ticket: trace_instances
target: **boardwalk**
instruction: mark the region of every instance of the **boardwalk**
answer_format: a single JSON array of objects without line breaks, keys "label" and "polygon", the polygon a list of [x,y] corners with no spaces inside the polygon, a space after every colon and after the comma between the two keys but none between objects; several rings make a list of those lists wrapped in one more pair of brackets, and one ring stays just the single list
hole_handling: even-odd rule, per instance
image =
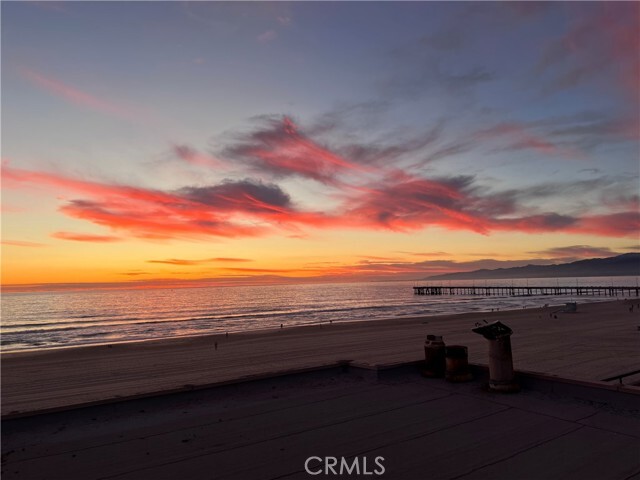
[{"label": "boardwalk", "polygon": [[413,287],[415,295],[470,295],[493,296],[559,296],[563,295],[584,296],[635,297],[640,296],[640,287],[618,286],[612,286],[608,287],[602,286],[421,286]]}]

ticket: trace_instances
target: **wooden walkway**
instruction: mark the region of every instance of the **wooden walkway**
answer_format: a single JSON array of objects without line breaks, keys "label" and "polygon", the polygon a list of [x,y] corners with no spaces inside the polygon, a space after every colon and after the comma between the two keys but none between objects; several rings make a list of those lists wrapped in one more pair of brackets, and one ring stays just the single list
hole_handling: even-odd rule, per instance
[{"label": "wooden walkway", "polygon": [[470,295],[493,296],[559,296],[566,295],[581,296],[640,297],[640,287],[618,286],[607,287],[603,286],[500,286],[413,286],[415,295]]}]

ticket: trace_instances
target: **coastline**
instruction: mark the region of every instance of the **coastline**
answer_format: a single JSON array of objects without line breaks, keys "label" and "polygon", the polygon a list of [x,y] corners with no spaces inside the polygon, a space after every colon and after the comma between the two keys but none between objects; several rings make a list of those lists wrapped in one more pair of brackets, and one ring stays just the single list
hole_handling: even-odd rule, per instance
[{"label": "coastline", "polygon": [[[447,295],[426,297],[412,293],[412,282],[397,281],[378,284],[366,282],[344,284],[271,286],[258,288],[246,287],[166,290],[114,292],[106,291],[18,295],[3,296],[2,352],[8,352],[142,340],[263,330],[273,328],[318,324],[322,322],[364,321],[446,315],[460,313],[540,307],[545,303],[586,302],[601,302],[625,297],[590,295],[550,295],[540,296],[518,295]],[[614,286],[620,283],[591,277],[586,284]],[[620,282],[630,285],[636,281],[622,276]],[[525,286],[524,280],[509,284]],[[51,301],[56,308],[50,309]]]},{"label": "coastline", "polygon": [[578,313],[551,313],[559,307],[539,308],[367,321],[342,322],[237,333],[180,337],[176,338],[2,353],[2,415],[19,415],[31,412],[47,411],[228,383],[261,375],[309,369],[348,360],[366,366],[422,360],[424,337],[430,333],[444,335],[446,344],[461,344],[469,346],[469,362],[487,364],[485,340],[470,331],[476,322],[501,320],[513,329],[514,367],[519,369],[580,380],[598,381],[638,368],[640,364],[635,335],[640,324],[640,309],[628,310],[640,300],[633,299],[578,304]]}]

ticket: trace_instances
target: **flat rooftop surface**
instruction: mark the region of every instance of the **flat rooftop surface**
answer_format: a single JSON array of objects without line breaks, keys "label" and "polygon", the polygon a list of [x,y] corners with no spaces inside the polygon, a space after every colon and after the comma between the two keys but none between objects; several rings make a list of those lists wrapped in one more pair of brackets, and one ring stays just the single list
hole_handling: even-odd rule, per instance
[{"label": "flat rooftop surface", "polygon": [[[2,435],[2,479],[85,479],[153,480],[168,479],[295,479],[326,478],[324,474],[313,476],[305,471],[305,461],[310,457],[345,457],[351,467],[356,456],[362,477],[403,480],[448,479],[623,480],[640,479],[640,397],[636,393],[615,391],[610,387],[591,387],[575,382],[564,383],[549,379],[521,378],[523,390],[516,394],[497,394],[482,390],[480,380],[462,384],[452,384],[440,379],[422,379],[415,366],[379,372],[350,368],[346,372],[338,368],[183,393],[84,408],[4,421]],[[376,458],[384,468],[383,475],[363,474],[365,458],[367,472],[380,471]],[[307,466],[315,472],[324,467],[314,458]],[[347,474],[329,477],[354,478]]]}]

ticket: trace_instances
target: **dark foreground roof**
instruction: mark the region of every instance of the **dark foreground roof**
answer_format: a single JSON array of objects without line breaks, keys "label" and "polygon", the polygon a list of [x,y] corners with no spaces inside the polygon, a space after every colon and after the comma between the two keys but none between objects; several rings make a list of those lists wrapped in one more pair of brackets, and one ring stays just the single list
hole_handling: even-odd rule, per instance
[{"label": "dark foreground roof", "polygon": [[[312,478],[451,479],[526,479],[599,480],[640,478],[640,395],[628,392],[537,377],[521,376],[522,392],[503,396],[483,390],[481,379],[460,385],[422,377],[409,366],[381,372],[336,368],[204,390],[3,421],[3,479],[185,479],[308,479]],[[343,456],[351,469],[356,461],[361,475],[311,475],[305,471],[305,461],[310,457],[337,457],[338,467]],[[314,473],[322,467],[316,458],[307,464]]]}]

